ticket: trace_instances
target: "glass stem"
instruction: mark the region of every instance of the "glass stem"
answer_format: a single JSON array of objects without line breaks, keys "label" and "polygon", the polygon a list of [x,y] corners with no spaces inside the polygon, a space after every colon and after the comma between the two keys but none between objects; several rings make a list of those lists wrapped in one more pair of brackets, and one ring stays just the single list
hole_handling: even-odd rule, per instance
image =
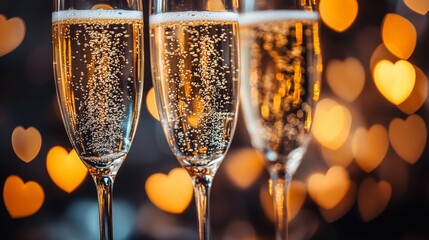
[{"label": "glass stem", "polygon": [[97,175],[93,177],[97,188],[99,211],[100,240],[113,240],[113,234],[112,213],[112,194],[113,190],[114,176],[108,175]]},{"label": "glass stem", "polygon": [[273,199],[275,215],[275,219],[276,235],[275,240],[289,240],[288,227],[288,214],[287,203],[289,186],[292,179],[291,174],[287,172],[287,170],[283,167],[279,168],[274,168],[270,171],[270,175],[272,183],[271,186],[271,191]]},{"label": "glass stem", "polygon": [[195,194],[195,198],[197,209],[199,228],[199,240],[209,240],[210,236],[210,221],[209,209],[210,191],[213,177],[209,175],[203,175],[201,176],[194,176],[193,181]]}]

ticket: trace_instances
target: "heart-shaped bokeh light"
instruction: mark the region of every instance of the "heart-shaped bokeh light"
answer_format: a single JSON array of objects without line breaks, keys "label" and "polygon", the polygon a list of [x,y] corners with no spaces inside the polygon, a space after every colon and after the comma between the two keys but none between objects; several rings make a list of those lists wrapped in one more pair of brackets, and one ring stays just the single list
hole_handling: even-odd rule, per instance
[{"label": "heart-shaped bokeh light", "polygon": [[46,162],[47,169],[49,175],[56,185],[66,192],[70,193],[76,189],[84,180],[88,172],[87,168],[80,159],[75,150],[72,150],[69,152],[61,146],[55,146],[48,151]]},{"label": "heart-shaped bokeh light", "polygon": [[358,12],[358,4],[357,0],[321,0],[319,4],[319,10],[322,21],[329,27],[334,30],[338,32],[342,32],[349,28],[355,20],[357,16]]},{"label": "heart-shaped bokeh light", "polygon": [[404,0],[405,5],[415,12],[422,15],[426,15],[429,10],[429,1],[421,0]]},{"label": "heart-shaped bokeh light", "polygon": [[349,178],[348,172],[342,167],[338,166],[334,166],[329,169],[326,174],[319,173],[315,173],[311,175],[308,179],[308,191],[310,196],[313,201],[317,203],[321,207],[327,209],[331,209],[338,205],[344,198],[349,191],[351,182]]},{"label": "heart-shaped bokeh light", "polygon": [[1,57],[11,52],[19,46],[22,42],[24,38],[26,30],[24,20],[18,17],[15,17],[8,19],[3,15],[0,14],[0,57]]},{"label": "heart-shaped bokeh light", "polygon": [[419,159],[423,152],[425,148],[427,140],[427,127],[425,121],[420,116],[416,115],[411,115],[405,120],[398,118],[392,120],[389,126],[389,136],[392,146],[396,153],[408,163],[413,164]]},{"label": "heart-shaped bokeh light", "polygon": [[351,102],[355,100],[359,96],[363,89],[365,84],[365,70],[360,61],[352,57],[347,57],[344,61],[336,60],[336,59],[329,61],[326,70],[326,76],[328,84],[335,94],[345,100]]},{"label": "heart-shaped bokeh light", "polygon": [[244,148],[229,153],[226,158],[224,162],[225,167],[227,175],[235,185],[242,189],[246,189],[255,182],[255,181],[261,174],[264,170],[263,157],[260,153],[252,148]]},{"label": "heart-shaped bokeh light", "polygon": [[400,60],[395,63],[393,63],[387,60],[382,60],[378,62],[374,69],[374,81],[376,86],[379,91],[387,100],[396,105],[403,103],[410,95],[414,88],[415,83],[416,79],[416,72],[412,64],[404,60]]},{"label": "heart-shaped bokeh light", "polygon": [[390,200],[392,192],[392,188],[388,182],[384,181],[377,182],[372,178],[368,177],[362,181],[358,191],[358,206],[359,212],[364,222],[370,221],[374,219],[382,213],[387,206]]},{"label": "heart-shaped bokeh light", "polygon": [[389,139],[387,131],[383,126],[379,124],[375,124],[368,130],[362,127],[357,129],[354,134],[352,140],[352,151],[355,157],[356,162],[361,169],[368,173],[374,170],[383,160],[388,150],[389,144]]},{"label": "heart-shaped bokeh light", "polygon": [[6,179],[3,190],[3,198],[5,206],[12,218],[21,218],[30,216],[36,213],[40,209],[43,204],[44,200],[44,192],[42,188],[38,183],[34,181],[30,181],[26,183],[19,177],[15,175],[11,175]]},{"label": "heart-shaped bokeh light", "polygon": [[314,137],[319,143],[325,147],[333,150],[337,150],[343,145],[347,138],[349,134],[351,126],[352,120],[352,116],[349,110],[345,107],[339,104],[335,101],[327,98],[320,101],[317,105],[313,122],[312,132]]},{"label": "heart-shaped bokeh light", "polygon": [[147,195],[150,200],[154,205],[163,210],[172,213],[178,214],[183,212],[187,208],[190,203],[192,199],[193,193],[193,187],[188,173],[184,169],[180,168],[176,168],[171,170],[168,175],[160,173],[156,173],[150,176],[145,183],[145,187]]},{"label": "heart-shaped bokeh light", "polygon": [[383,42],[389,51],[399,58],[404,59],[408,59],[412,54],[415,48],[417,40],[417,33],[415,28],[413,24],[405,18],[397,14],[390,13],[385,16],[383,21],[382,28],[382,38]]},{"label": "heart-shaped bokeh light", "polygon": [[25,129],[19,125],[13,130],[11,140],[13,149],[16,155],[23,161],[27,163],[31,162],[38,154],[40,150],[42,143],[42,138],[40,132],[36,128],[32,127]]}]

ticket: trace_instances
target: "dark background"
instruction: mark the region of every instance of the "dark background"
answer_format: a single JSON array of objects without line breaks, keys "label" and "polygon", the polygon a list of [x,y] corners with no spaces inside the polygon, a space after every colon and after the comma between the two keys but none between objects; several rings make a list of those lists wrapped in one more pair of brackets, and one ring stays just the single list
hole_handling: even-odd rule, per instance
[{"label": "dark background", "polygon": [[[21,17],[26,25],[26,35],[21,45],[10,53],[0,58],[0,186],[4,185],[6,178],[11,175],[18,175],[25,181],[35,180],[44,188],[45,200],[41,209],[34,215],[24,218],[14,219],[10,217],[2,201],[0,201],[0,219],[1,239],[98,239],[98,225],[95,187],[89,176],[79,188],[69,194],[58,188],[49,177],[46,168],[46,154],[53,146],[58,145],[71,149],[57,109],[52,71],[51,44],[51,2],[47,0],[26,0],[20,1],[0,0],[0,13],[8,18]],[[426,148],[420,159],[413,165],[403,162],[390,147],[385,160],[377,170],[368,174],[363,172],[353,162],[347,169],[352,180],[357,183],[369,176],[378,180],[387,179],[392,184],[392,197],[386,209],[376,218],[368,222],[362,221],[355,203],[339,220],[328,223],[320,213],[319,208],[308,196],[301,211],[291,224],[292,239],[399,239],[404,240],[429,239],[429,152]],[[114,205],[115,233],[118,239],[197,239],[197,224],[195,206],[193,201],[184,213],[177,215],[164,212],[156,208],[148,199],[144,186],[148,177],[156,172],[167,173],[179,165],[170,152],[159,123],[151,117],[143,103],[139,127],[130,152],[115,181]],[[343,33],[336,33],[322,24],[322,45],[324,64],[331,59],[343,59],[351,55],[360,60],[365,67],[366,75],[365,88],[357,100],[352,103],[354,109],[360,112],[368,126],[377,123],[387,126],[392,118],[399,117],[404,119],[408,116],[388,103],[378,93],[371,79],[369,63],[372,52],[381,42],[381,24],[386,13],[404,14],[419,24],[416,49],[409,60],[427,74],[429,70],[429,46],[428,17],[419,15],[408,10],[401,1],[380,1],[359,0],[359,14],[353,25]],[[260,188],[266,186],[268,175],[264,172],[253,185],[243,191],[232,184],[222,166],[215,179],[212,191],[212,234],[215,239],[273,239],[274,226],[263,212],[259,198]],[[18,126],[35,127],[40,131],[43,140],[42,147],[37,157],[31,163],[24,163],[14,153],[11,142],[12,131]],[[303,181],[316,170],[325,172],[328,168],[321,157],[318,144],[313,142],[294,179]],[[241,118],[230,151],[251,146]],[[145,93],[152,87],[148,56],[149,51],[146,43]],[[427,99],[425,104],[416,112],[427,124],[429,103]],[[324,83],[322,97],[334,97],[328,86]],[[253,238],[239,238],[240,233],[253,232]],[[148,1],[144,0],[145,10],[145,20],[147,24]],[[406,175],[398,180],[394,177],[401,174]]]}]

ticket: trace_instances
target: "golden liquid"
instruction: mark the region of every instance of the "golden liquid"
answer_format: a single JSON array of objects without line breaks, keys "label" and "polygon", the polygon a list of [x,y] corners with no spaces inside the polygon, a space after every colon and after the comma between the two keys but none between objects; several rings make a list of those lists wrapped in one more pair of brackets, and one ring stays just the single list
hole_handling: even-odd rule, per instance
[{"label": "golden liquid", "polygon": [[174,153],[184,165],[197,165],[204,166],[220,162],[230,144],[235,129],[238,105],[239,69],[238,36],[237,21],[199,20],[194,21],[157,23],[150,26],[152,64],[154,85],[158,94],[158,102],[163,126],[170,145]]},{"label": "golden liquid", "polygon": [[317,22],[310,20],[279,20],[241,26],[242,56],[243,106],[243,112],[253,145],[265,153],[267,160],[274,162],[285,162],[292,158],[300,159],[304,153],[308,140],[314,108],[319,95],[320,87],[321,57]]},{"label": "golden liquid", "polygon": [[53,22],[53,39],[54,71],[56,79],[57,93],[66,130],[73,145],[81,158],[88,164],[109,165],[111,161],[120,158],[124,158],[131,144],[137,125],[142,96],[143,74],[143,19],[66,19]]}]

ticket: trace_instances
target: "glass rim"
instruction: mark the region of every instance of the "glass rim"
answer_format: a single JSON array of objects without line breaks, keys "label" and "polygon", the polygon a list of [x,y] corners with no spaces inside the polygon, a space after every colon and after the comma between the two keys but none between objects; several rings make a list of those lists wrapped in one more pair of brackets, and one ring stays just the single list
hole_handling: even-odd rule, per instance
[{"label": "glass rim", "polygon": [[64,10],[56,11],[52,12],[52,20],[53,22],[62,20],[67,19],[139,19],[143,20],[143,11],[139,10],[133,10],[111,9],[82,10],[78,10],[72,9],[74,10]]},{"label": "glass rim", "polygon": [[256,11],[244,12],[240,13],[239,21],[240,25],[247,25],[256,23],[260,23],[273,21],[278,20],[307,20],[314,21],[319,20],[319,13],[314,11],[300,10],[288,10],[266,10]]},{"label": "glass rim", "polygon": [[157,24],[171,22],[193,21],[194,20],[229,21],[239,21],[239,13],[232,11],[183,11],[181,12],[166,12],[156,13],[149,16],[149,24]]}]

